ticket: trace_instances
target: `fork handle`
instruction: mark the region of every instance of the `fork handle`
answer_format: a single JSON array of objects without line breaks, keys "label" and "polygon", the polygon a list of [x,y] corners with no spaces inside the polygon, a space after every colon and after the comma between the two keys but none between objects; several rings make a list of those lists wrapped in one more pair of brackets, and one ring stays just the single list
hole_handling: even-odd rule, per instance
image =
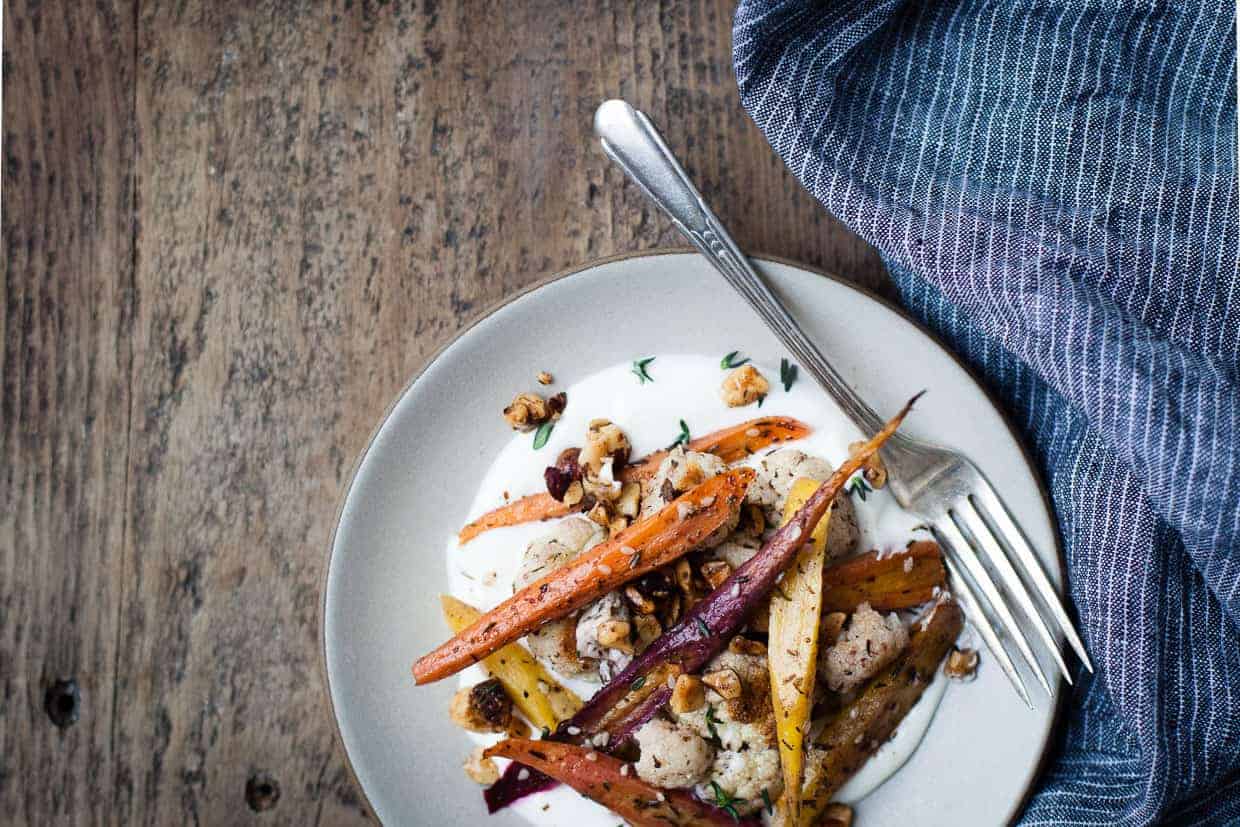
[{"label": "fork handle", "polygon": [[706,203],[647,116],[623,100],[609,100],[600,105],[595,114],[594,128],[605,153],[627,173],[758,314],[771,330],[863,433],[870,437],[882,427],[883,421],[850,387],[806,335],[741,252],[733,239]]}]

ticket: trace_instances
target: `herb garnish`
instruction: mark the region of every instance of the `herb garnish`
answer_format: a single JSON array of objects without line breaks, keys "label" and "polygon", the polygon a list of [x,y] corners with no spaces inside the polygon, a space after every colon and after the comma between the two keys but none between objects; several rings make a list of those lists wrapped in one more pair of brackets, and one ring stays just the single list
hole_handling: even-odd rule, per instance
[{"label": "herb garnish", "polygon": [[781,358],[780,379],[784,387],[785,392],[789,391],[792,385],[796,380],[798,376],[798,366],[785,358]]},{"label": "herb garnish", "polygon": [[859,476],[855,477],[848,489],[850,493],[857,494],[863,502],[867,500],[867,495],[873,490],[866,481],[863,476]]},{"label": "herb garnish", "polygon": [[547,442],[554,427],[554,422],[549,420],[538,427],[535,433],[533,441],[533,450],[541,449]]},{"label": "herb garnish", "polygon": [[721,740],[716,728],[716,724],[720,722],[716,719],[714,713],[714,704],[708,705],[707,712],[705,716],[705,722],[712,738],[721,743]]},{"label": "herb garnish", "polygon": [[762,798],[768,813],[773,815],[773,805],[767,789],[763,788],[761,792],[761,796]]},{"label": "herb garnish", "polygon": [[646,676],[638,676],[630,685],[630,689],[635,692],[639,690],[645,685],[646,681]]},{"label": "herb garnish", "polygon": [[680,432],[676,439],[667,447],[667,451],[679,445],[688,445],[691,437],[689,429],[685,421],[682,419],[679,420]]},{"label": "herb garnish", "polygon": [[710,782],[715,799],[715,804],[726,812],[736,821],[740,822],[740,815],[737,809],[737,804],[743,804],[745,799],[735,797],[723,790],[717,782],[711,780]]},{"label": "herb garnish", "polygon": [[544,740],[550,737],[551,732],[549,727],[545,726],[541,728],[541,735]]},{"label": "herb garnish", "polygon": [[704,636],[708,637],[712,634],[708,624],[700,617],[695,618],[698,627]]},{"label": "herb garnish", "polygon": [[746,357],[738,361],[734,359],[739,353],[739,351],[732,351],[723,357],[720,364],[721,369],[725,370],[735,368],[750,362],[750,358]]},{"label": "herb garnish", "polygon": [[757,404],[757,408],[761,408],[766,397],[765,393],[764,395],[758,397]]},{"label": "herb garnish", "polygon": [[631,371],[639,380],[640,384],[654,381],[647,371],[647,366],[655,360],[655,357],[648,357],[643,359],[634,360],[632,364]]}]

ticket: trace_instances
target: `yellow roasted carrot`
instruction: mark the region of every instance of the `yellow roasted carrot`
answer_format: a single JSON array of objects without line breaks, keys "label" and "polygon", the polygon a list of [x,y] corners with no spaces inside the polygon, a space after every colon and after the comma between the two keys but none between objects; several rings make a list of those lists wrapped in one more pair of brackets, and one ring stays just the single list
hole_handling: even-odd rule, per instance
[{"label": "yellow roasted carrot", "polygon": [[[770,609],[768,658],[772,699],[785,794],[780,799],[781,816],[785,823],[796,825],[800,819],[800,792],[804,761],[803,745],[810,720],[817,656],[819,622],[822,606],[822,584],[827,530],[831,514],[829,509],[814,528],[811,541],[804,546],[772,596]],[[796,480],[788,496],[784,511],[784,522],[791,520],[822,483],[815,480],[802,478]]]},{"label": "yellow roasted carrot", "polygon": [[[519,710],[537,727],[555,730],[560,722],[569,718],[581,707],[582,701],[570,690],[564,687],[520,644],[512,643],[487,656],[481,663],[498,680]],[[482,615],[477,609],[449,595],[440,595],[444,618],[455,633],[475,622]]]}]

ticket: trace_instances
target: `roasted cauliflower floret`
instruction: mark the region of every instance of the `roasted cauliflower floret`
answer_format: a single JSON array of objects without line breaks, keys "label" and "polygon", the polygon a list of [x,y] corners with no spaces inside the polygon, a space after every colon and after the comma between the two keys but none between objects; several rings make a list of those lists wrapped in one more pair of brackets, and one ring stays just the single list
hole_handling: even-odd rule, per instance
[{"label": "roasted cauliflower floret", "polygon": [[586,662],[597,662],[600,677],[604,682],[627,666],[632,659],[633,648],[628,637],[631,628],[629,608],[618,592],[611,592],[589,605],[583,610],[576,623],[576,643],[578,655]]},{"label": "roasted cauliflower floret", "polygon": [[711,767],[708,783],[698,790],[699,796],[711,802],[717,797],[709,782],[714,782],[731,800],[739,815],[752,814],[764,806],[763,790],[771,801],[777,800],[783,790],[779,756],[777,749],[752,749],[743,751],[722,750],[718,753]]},{"label": "roasted cauliflower floret", "polygon": [[818,675],[832,691],[847,693],[856,689],[894,659],[909,642],[908,630],[894,613],[884,616],[872,609],[867,602],[857,608],[837,642],[825,650],[818,663]]},{"label": "roasted cauliflower floret", "polygon": [[[677,497],[697,485],[727,470],[727,463],[712,454],[684,450],[683,446],[677,446],[663,459],[655,473],[643,486],[641,514],[643,518],[653,515]],[[738,515],[703,540],[699,547],[708,548],[722,542],[736,527]]]},{"label": "roasted cauliflower floret", "polygon": [[[558,569],[603,539],[605,531],[595,523],[580,517],[570,517],[560,522],[545,536],[530,543],[526,550],[514,584],[514,589],[519,589]],[[527,643],[532,653],[562,675],[598,681],[598,661],[579,655],[577,629],[578,620],[576,616],[569,616],[546,624],[526,637]]]},{"label": "roasted cauliflower floret", "polygon": [[[757,476],[747,495],[747,501],[763,506],[769,526],[779,526],[782,522],[782,513],[789,493],[796,479],[803,477],[825,482],[834,470],[828,462],[795,449],[782,449],[763,458],[756,464]],[[853,552],[859,540],[859,529],[853,504],[846,494],[842,493],[835,498],[828,531],[826,551],[828,557],[840,557]]]},{"label": "roasted cauliflower floret", "polygon": [[657,718],[647,723],[634,734],[640,750],[640,757],[636,765],[638,776],[649,783],[662,788],[680,788],[692,786],[703,781],[711,767],[715,754],[714,748],[691,728]]},{"label": "roasted cauliflower floret", "polygon": [[751,404],[766,396],[770,388],[769,383],[755,366],[747,364],[731,370],[725,377],[721,387],[721,396],[724,402],[730,407],[738,407]]},{"label": "roasted cauliflower floret", "polygon": [[[706,705],[676,716],[678,721],[690,727],[703,737],[717,740],[727,750],[760,750],[776,746],[774,720],[769,691],[769,674],[764,656],[733,651],[729,649],[714,658],[702,671]],[[739,682],[739,694],[733,692],[730,687],[733,677]],[[711,687],[711,682],[719,685],[730,698]]]},{"label": "roasted cauliflower floret", "polygon": [[761,546],[761,539],[742,532],[737,532],[709,551],[708,555],[711,559],[725,561],[734,571],[754,556]]}]

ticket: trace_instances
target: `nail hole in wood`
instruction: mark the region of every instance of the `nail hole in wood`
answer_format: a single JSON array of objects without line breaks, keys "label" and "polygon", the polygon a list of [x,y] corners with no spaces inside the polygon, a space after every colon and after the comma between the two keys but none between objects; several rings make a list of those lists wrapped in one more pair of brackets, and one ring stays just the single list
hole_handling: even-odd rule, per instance
[{"label": "nail hole in wood", "polygon": [[80,712],[80,693],[76,680],[71,678],[66,680],[58,680],[45,691],[45,710],[52,723],[59,728],[64,729],[78,721]]},{"label": "nail hole in wood", "polygon": [[248,806],[255,812],[261,812],[273,808],[277,803],[280,797],[280,788],[278,782],[267,773],[259,772],[251,776],[247,781],[245,791],[245,796]]}]

